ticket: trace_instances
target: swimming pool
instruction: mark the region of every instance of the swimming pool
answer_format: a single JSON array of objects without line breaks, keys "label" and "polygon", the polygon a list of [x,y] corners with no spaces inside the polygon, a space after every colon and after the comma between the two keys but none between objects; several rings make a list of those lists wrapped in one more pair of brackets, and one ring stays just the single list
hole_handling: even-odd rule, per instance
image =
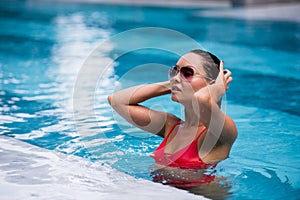
[{"label": "swimming pool", "polygon": [[[172,53],[157,49],[142,49],[130,52],[116,58],[116,53],[124,51],[124,46],[111,43],[100,49],[100,58],[105,64],[115,60],[98,82],[93,103],[96,120],[80,115],[74,122],[73,110],[74,102],[85,102],[85,95],[73,97],[73,92],[81,67],[87,64],[86,60],[89,55],[106,40],[114,35],[131,29],[143,27],[161,27],[171,29],[187,35],[199,42],[202,46],[218,55],[232,71],[234,80],[226,97],[226,112],[236,121],[239,132],[239,136],[233,147],[230,158],[218,164],[218,175],[226,177],[231,187],[228,199],[298,199],[300,195],[299,162],[300,128],[299,124],[300,114],[300,62],[298,58],[300,49],[299,36],[300,24],[285,22],[240,20],[197,16],[196,9],[114,6],[95,4],[51,4],[26,2],[0,3],[0,70],[1,84],[0,103],[1,107],[0,126],[1,134],[19,139],[46,149],[54,150],[87,158],[107,164],[121,171],[138,178],[150,179],[149,168],[154,161],[148,155],[160,144],[161,139],[128,126],[116,117],[106,102],[106,96],[115,89],[140,83],[165,80],[167,67],[155,66],[162,71],[149,70],[148,63],[157,63],[168,66],[173,65],[178,57]],[[186,45],[177,38],[167,35],[151,33],[137,36],[132,39],[136,44],[146,41],[171,44],[176,48]],[[159,108],[171,101],[167,96],[145,104]],[[163,107],[171,112],[181,115],[180,107]],[[89,71],[86,75],[91,75],[94,71]]]}]

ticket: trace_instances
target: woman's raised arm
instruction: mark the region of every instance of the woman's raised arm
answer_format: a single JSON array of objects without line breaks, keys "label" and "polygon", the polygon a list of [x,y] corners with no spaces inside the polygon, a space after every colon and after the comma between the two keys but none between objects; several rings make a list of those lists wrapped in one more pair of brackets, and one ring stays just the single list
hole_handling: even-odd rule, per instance
[{"label": "woman's raised arm", "polygon": [[224,144],[232,145],[234,141],[237,136],[237,130],[235,124],[232,119],[221,111],[219,103],[222,97],[225,93],[228,88],[228,84],[232,81],[231,72],[225,69],[225,74],[224,76],[223,64],[223,60],[220,63],[220,71],[215,83],[201,89],[194,94],[199,104],[201,115],[202,121],[204,122],[205,126],[209,128],[210,132],[213,136],[213,138],[217,138]]},{"label": "woman's raised arm", "polygon": [[164,137],[166,123],[170,117],[173,118],[172,115],[165,112],[156,111],[143,106],[138,104],[152,98],[170,93],[170,86],[169,81],[151,84],[141,85],[125,89],[114,93],[108,96],[108,100],[111,106],[125,119],[130,123],[139,128],[148,132],[156,134],[160,136]]}]

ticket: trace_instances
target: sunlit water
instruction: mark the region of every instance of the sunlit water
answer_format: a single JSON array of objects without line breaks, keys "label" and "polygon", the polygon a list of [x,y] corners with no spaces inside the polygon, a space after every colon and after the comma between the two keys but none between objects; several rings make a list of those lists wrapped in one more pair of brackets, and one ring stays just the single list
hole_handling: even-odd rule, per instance
[{"label": "sunlit water", "polygon": [[[115,61],[98,81],[93,104],[95,118],[80,116],[74,122],[73,97],[75,84],[80,70],[88,56],[107,39],[113,35],[129,29],[147,26],[157,26],[173,29],[188,35],[196,40],[204,47],[213,52],[225,61],[225,65],[232,71],[234,80],[230,87],[222,109],[235,120],[239,131],[239,136],[233,147],[230,158],[220,163],[217,168],[219,176],[225,176],[231,187],[229,199],[298,199],[300,195],[299,163],[300,129],[300,62],[298,58],[300,50],[300,24],[265,21],[248,21],[233,19],[225,19],[203,18],[196,16],[193,9],[174,9],[147,7],[108,6],[89,4],[60,4],[30,3],[26,2],[0,3],[0,75],[1,79],[0,104],[0,133],[48,149],[88,158],[105,163],[132,176],[151,180],[148,168],[154,163],[149,154],[162,142],[160,138],[130,127],[113,112],[106,101],[107,95],[119,88],[138,84],[167,80],[166,69],[157,67],[145,73],[144,68],[139,66],[150,63],[160,63],[168,66],[173,65],[178,57],[172,54],[158,50],[142,50],[128,53],[115,60],[114,53],[123,48],[114,44],[103,47],[99,53],[104,65],[96,65],[94,69],[104,67],[108,62]],[[143,104],[168,111],[181,116],[180,107],[171,102],[168,95]],[[153,38],[153,43],[167,41],[174,44],[174,48],[180,44],[175,38],[161,37]],[[81,96],[74,100],[85,102],[85,95]],[[151,34],[142,36],[152,39]],[[134,42],[139,43],[139,36]]]}]

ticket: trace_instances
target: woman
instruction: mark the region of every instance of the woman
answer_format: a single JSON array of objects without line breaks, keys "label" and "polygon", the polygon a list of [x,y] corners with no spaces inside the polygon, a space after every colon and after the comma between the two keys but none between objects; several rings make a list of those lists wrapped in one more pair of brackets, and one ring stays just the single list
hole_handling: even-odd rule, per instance
[{"label": "woman", "polygon": [[[152,175],[155,181],[173,185],[179,188],[188,189],[192,189],[199,185],[212,182],[215,178],[213,175],[205,173],[207,169],[215,167],[217,163],[228,157],[232,146],[237,136],[237,130],[235,124],[232,119],[221,111],[220,107],[222,97],[228,88],[228,84],[232,81],[231,72],[228,70],[223,70],[223,63],[217,57],[210,53],[202,50],[193,50],[181,57],[173,68],[169,69],[169,81],[159,83],[136,86],[116,92],[108,97],[109,103],[121,116],[134,125],[144,130],[155,134],[164,138],[163,142],[154,152],[152,156],[155,160],[156,165]],[[139,104],[144,101],[159,96],[171,93],[172,100],[183,105],[184,109],[184,120],[181,119],[169,113],[153,110]]]}]

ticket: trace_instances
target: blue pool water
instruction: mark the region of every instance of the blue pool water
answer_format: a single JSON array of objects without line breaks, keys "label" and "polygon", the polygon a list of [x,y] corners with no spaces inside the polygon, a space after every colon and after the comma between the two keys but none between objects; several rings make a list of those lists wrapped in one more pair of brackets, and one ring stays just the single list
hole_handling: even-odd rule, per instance
[{"label": "blue pool water", "polygon": [[[161,70],[149,70],[148,63],[157,63],[169,66],[174,64],[179,57],[171,53],[157,49],[145,49],[129,52],[116,58],[116,53],[125,47],[121,45],[113,44],[101,47],[104,41],[114,35],[130,29],[144,27],[162,27],[178,31],[194,39],[208,50],[213,52],[225,61],[225,65],[232,71],[234,79],[227,94],[224,109],[235,121],[240,134],[233,147],[230,158],[218,164],[218,176],[225,176],[231,188],[227,199],[300,199],[300,157],[299,153],[300,147],[300,62],[299,58],[300,46],[300,24],[287,22],[259,21],[205,17],[198,16],[195,11],[200,9],[186,9],[172,8],[113,6],[97,4],[67,4],[59,3],[51,4],[28,1],[20,1],[0,4],[0,134],[16,138],[41,147],[87,158],[104,163],[135,177],[151,180],[148,167],[154,162],[148,155],[161,143],[161,138],[136,130],[119,119],[110,108],[106,100],[106,96],[118,88],[144,83],[166,80],[166,68],[162,67],[153,68]],[[102,74],[95,89],[94,108],[95,119],[80,115],[75,121],[74,104],[81,101],[85,102],[84,92],[81,96],[73,96],[76,91],[75,84],[81,69],[89,55],[100,46],[100,60],[107,64],[113,60],[115,64],[106,69],[107,74]],[[155,43],[167,42],[177,48],[184,44],[175,37],[149,34],[134,37],[133,43],[142,43],[147,39]],[[168,95],[145,103],[148,106],[156,106],[181,116],[180,106],[172,105]],[[105,64],[94,66],[95,70],[104,68]]]}]

